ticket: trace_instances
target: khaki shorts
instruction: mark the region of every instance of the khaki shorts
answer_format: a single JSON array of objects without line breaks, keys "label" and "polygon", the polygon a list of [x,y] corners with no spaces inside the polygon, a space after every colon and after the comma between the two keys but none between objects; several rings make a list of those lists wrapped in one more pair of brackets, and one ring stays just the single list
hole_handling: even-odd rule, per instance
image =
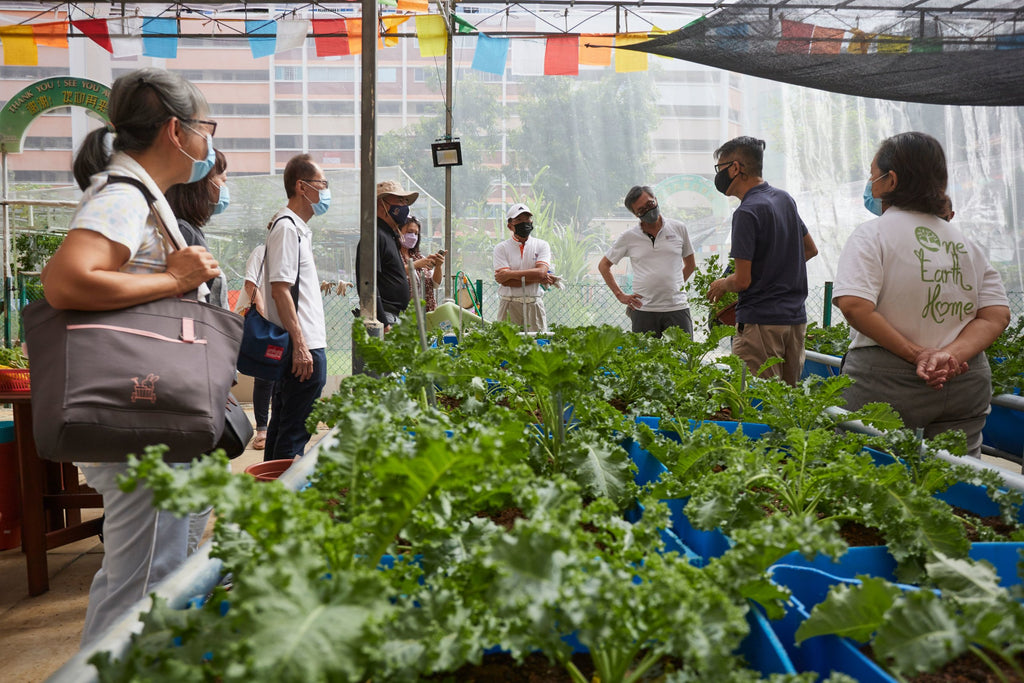
[{"label": "khaki shorts", "polygon": [[744,361],[752,374],[756,374],[765,361],[774,357],[782,358],[784,362],[773,366],[764,373],[763,377],[778,377],[794,387],[799,380],[802,372],[805,355],[804,343],[807,324],[789,325],[769,325],[746,323],[737,323],[737,333],[732,338],[732,352]]}]

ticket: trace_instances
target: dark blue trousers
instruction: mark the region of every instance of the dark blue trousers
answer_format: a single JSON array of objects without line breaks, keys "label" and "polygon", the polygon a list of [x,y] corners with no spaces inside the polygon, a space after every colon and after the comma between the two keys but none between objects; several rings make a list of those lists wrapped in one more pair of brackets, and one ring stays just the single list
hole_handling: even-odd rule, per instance
[{"label": "dark blue trousers", "polygon": [[253,409],[257,431],[265,431],[268,426],[271,401],[275,384],[275,381],[258,378],[254,378],[253,385]]},{"label": "dark blue trousers", "polygon": [[313,360],[313,372],[310,378],[305,381],[300,381],[288,370],[284,376],[275,383],[264,460],[290,459],[297,455],[302,455],[311,435],[306,429],[305,422],[310,414],[326,383],[326,356],[324,348],[310,350]]}]

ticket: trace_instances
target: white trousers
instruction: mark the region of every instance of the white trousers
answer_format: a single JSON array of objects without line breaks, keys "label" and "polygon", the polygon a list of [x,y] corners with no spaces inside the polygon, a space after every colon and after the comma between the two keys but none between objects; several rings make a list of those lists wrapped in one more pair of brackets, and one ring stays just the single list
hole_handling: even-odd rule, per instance
[{"label": "white trousers", "polygon": [[169,512],[156,510],[152,504],[152,492],[140,485],[131,493],[124,493],[117,487],[117,477],[127,471],[125,463],[81,463],[80,467],[88,484],[103,496],[104,512],[103,534],[104,554],[101,567],[93,578],[81,643],[83,648],[97,638],[129,608],[147,595],[157,583],[181,565],[185,561],[189,526],[188,517],[178,518]]}]

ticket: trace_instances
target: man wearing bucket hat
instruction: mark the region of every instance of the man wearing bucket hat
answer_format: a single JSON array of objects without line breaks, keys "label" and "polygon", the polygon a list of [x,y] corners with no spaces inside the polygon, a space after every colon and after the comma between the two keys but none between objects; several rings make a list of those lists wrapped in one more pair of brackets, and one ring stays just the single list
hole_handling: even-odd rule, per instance
[{"label": "man wearing bucket hat", "polygon": [[[385,326],[385,333],[397,321],[399,316],[407,307],[410,300],[410,288],[400,249],[401,229],[409,215],[410,207],[418,197],[418,192],[407,191],[396,181],[386,180],[378,183],[376,188],[377,206],[377,243],[376,266],[376,319]],[[363,285],[358,258],[356,264],[357,282],[361,290]]]},{"label": "man wearing bucket hat", "polygon": [[541,285],[553,285],[558,280],[549,271],[553,271],[550,246],[546,241],[531,236],[533,228],[532,213],[525,204],[516,203],[507,210],[507,226],[513,236],[497,245],[494,251],[493,261],[496,281],[499,285],[499,305],[497,319],[523,326],[524,330],[530,332],[547,331],[546,312],[541,298],[542,294]]}]

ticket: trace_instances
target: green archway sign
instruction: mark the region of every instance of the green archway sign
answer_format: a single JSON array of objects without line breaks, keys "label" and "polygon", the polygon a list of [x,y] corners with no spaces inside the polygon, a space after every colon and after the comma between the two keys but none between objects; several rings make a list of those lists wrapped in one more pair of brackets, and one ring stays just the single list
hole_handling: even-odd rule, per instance
[{"label": "green archway sign", "polygon": [[654,188],[658,196],[670,196],[678,192],[687,191],[698,194],[706,198],[712,206],[712,210],[715,215],[724,216],[728,211],[728,205],[724,196],[716,190],[713,182],[699,175],[693,174],[679,174],[666,178],[658,183]]},{"label": "green archway sign", "polygon": [[108,106],[110,87],[101,83],[87,79],[68,76],[61,76],[41,80],[31,84],[10,98],[0,112],[0,145],[3,151],[9,153],[20,153],[26,131],[34,119],[43,113],[54,108],[69,106],[83,107],[102,120],[109,121]]}]

